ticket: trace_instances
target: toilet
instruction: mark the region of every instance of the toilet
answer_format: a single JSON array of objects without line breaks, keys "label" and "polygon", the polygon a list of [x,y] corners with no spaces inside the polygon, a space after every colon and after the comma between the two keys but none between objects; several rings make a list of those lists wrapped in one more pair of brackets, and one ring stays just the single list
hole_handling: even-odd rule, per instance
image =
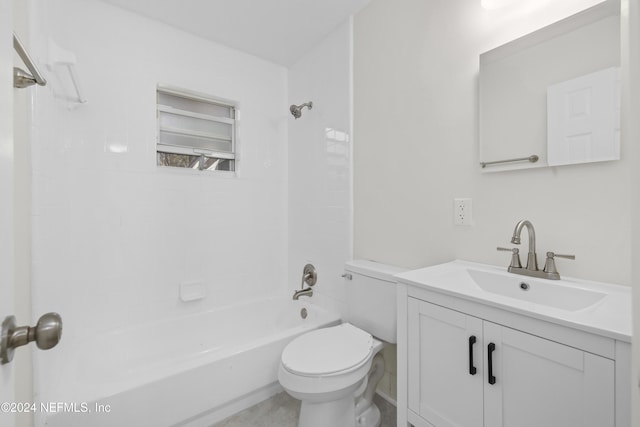
[{"label": "toilet", "polygon": [[312,331],[293,339],[282,352],[278,375],[279,382],[292,397],[302,401],[298,427],[376,427],[380,425],[380,411],[372,401],[377,384],[384,374],[384,361],[380,352],[384,342],[397,343],[396,323],[396,284],[393,276],[405,270],[399,268],[365,260],[356,260],[345,263],[344,283],[348,308],[344,324]]}]

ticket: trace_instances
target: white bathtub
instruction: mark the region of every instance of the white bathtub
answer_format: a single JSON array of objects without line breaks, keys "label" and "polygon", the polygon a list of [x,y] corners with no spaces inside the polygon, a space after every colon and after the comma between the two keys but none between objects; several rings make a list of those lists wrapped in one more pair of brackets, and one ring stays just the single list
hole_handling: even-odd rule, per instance
[{"label": "white bathtub", "polygon": [[[68,405],[54,409],[57,413],[40,414],[43,425],[64,427],[83,426],[208,426],[281,390],[277,382],[277,370],[282,350],[292,338],[309,330],[340,323],[339,316],[304,301],[293,301],[289,298],[272,298],[114,331],[97,337],[86,343],[65,369],[65,381],[55,393],[56,401]],[[302,307],[308,312],[306,320],[301,317]]]}]

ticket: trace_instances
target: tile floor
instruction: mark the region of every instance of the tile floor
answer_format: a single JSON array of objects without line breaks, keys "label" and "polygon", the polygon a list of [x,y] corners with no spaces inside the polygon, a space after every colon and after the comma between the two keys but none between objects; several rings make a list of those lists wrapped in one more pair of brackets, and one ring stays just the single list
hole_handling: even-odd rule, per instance
[{"label": "tile floor", "polygon": [[[300,402],[292,398],[286,392],[282,392],[269,399],[230,417],[216,424],[211,427],[296,427],[300,408]],[[382,418],[381,427],[396,427],[396,408],[385,400],[376,394],[374,401],[378,406],[381,412]]]}]

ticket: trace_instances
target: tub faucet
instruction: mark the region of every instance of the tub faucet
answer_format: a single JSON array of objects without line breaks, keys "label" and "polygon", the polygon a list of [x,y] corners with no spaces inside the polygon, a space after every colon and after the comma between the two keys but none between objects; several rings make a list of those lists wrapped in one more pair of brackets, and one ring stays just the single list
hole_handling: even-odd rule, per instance
[{"label": "tub faucet", "polygon": [[302,296],[307,296],[311,297],[313,294],[313,289],[311,288],[306,288],[299,290],[295,291],[293,296],[293,300],[297,300]]},{"label": "tub faucet", "polygon": [[[301,284],[301,289],[294,292],[293,300],[298,300],[300,296],[312,296],[313,292],[312,287],[316,284],[317,280],[317,273],[315,268],[312,264],[308,264],[304,266]],[[304,287],[305,282],[309,287],[305,288]]]}]

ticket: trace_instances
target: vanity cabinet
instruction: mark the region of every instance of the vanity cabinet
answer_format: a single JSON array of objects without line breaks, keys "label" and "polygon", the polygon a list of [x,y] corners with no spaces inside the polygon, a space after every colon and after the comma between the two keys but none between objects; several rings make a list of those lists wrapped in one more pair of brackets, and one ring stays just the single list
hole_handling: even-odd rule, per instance
[{"label": "vanity cabinet", "polygon": [[398,350],[397,425],[401,427],[611,427],[631,427],[631,293],[629,287],[570,278],[546,280],[515,275],[501,267],[457,260],[397,274]]},{"label": "vanity cabinet", "polygon": [[503,426],[522,427],[615,427],[615,361],[609,358],[509,327],[475,316],[416,298],[407,297],[407,408],[417,417],[413,419],[414,425],[422,427],[499,427]]}]

